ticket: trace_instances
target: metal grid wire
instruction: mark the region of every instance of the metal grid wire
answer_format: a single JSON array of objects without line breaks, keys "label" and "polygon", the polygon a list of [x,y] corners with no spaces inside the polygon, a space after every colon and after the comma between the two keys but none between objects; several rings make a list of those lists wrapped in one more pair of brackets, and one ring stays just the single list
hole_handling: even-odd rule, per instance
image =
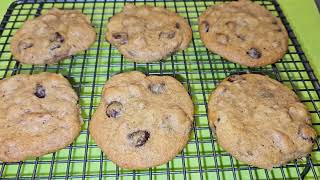
[{"label": "metal grid wire", "polygon": [[[160,62],[143,64],[133,63],[123,58],[119,52],[104,39],[105,27],[108,18],[121,10],[126,1],[120,1],[80,0],[76,1],[66,0],[29,0],[27,1],[16,1],[9,7],[0,26],[0,75],[1,79],[20,73],[31,74],[44,71],[60,73],[67,77],[79,94],[84,124],[80,135],[73,144],[55,153],[17,163],[0,163],[0,178],[17,179],[99,179],[219,179],[318,179],[320,158],[319,141],[314,147],[311,156],[298,161],[291,162],[285,166],[267,170],[252,167],[233,158],[218,145],[209,128],[207,117],[207,102],[210,94],[221,80],[231,74],[249,72],[264,73],[291,87],[308,107],[312,116],[313,125],[319,133],[320,125],[319,98],[320,90],[318,82],[286,18],[275,0],[264,0],[256,1],[281,19],[289,34],[290,39],[288,52],[280,62],[261,68],[248,68],[227,61],[215,54],[209,52],[204,46],[199,37],[197,22],[198,17],[208,6],[225,2],[213,0],[205,1],[190,0],[180,1],[132,1],[136,4],[148,4],[156,6],[163,6],[178,13],[187,19],[193,29],[193,38],[188,49],[173,55],[167,59]],[[164,74],[173,76],[184,84],[192,98],[196,109],[194,126],[191,138],[184,150],[168,163],[157,167],[144,170],[134,171],[120,168],[107,159],[91,138],[87,129],[88,123],[100,100],[100,95],[105,81],[118,72],[137,70],[150,74],[160,75]],[[88,50],[71,57],[54,65],[41,65],[35,66],[19,64],[11,55],[9,47],[12,36],[25,20],[32,18],[53,7],[68,9],[79,9],[91,18],[91,20],[97,31],[97,39],[94,45]]]}]

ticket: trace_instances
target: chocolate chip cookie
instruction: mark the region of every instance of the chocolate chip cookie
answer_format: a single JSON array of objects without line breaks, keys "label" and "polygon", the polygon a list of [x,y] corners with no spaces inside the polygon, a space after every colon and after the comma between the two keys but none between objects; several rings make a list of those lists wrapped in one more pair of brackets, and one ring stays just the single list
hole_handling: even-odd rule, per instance
[{"label": "chocolate chip cookie", "polygon": [[168,76],[148,76],[136,71],[123,73],[113,76],[106,84],[104,88],[100,104],[93,116],[90,123],[89,129],[92,136],[97,144],[107,156],[111,160],[122,168],[135,169],[141,169],[156,166],[167,162],[176,156],[184,147],[188,141],[193,119],[193,104],[188,94],[180,82],[173,78]]},{"label": "chocolate chip cookie", "polygon": [[113,45],[127,58],[135,62],[143,63],[157,61],[162,59],[180,50],[185,50],[188,46],[192,36],[192,32],[188,23],[184,18],[173,12],[167,10],[161,7],[155,7],[146,5],[144,6],[136,6],[132,4],[128,4],[122,9],[124,10],[111,18],[107,25],[106,39]]},{"label": "chocolate chip cookie", "polygon": [[302,104],[295,93],[277,81],[266,76],[254,74],[247,74],[243,75],[233,75],[225,79],[210,96],[208,105],[209,113],[208,111],[210,125],[215,134],[220,145],[229,153],[239,160],[254,166],[262,168],[270,169],[277,166],[283,165],[292,160],[303,157],[310,153],[317,136],[316,131],[312,128],[310,115],[305,105]]},{"label": "chocolate chip cookie", "polygon": [[90,47],[95,41],[96,37],[96,33],[90,22],[88,17],[83,14],[79,11],[73,10],[60,10],[55,8],[48,11],[44,14],[31,20],[27,20],[19,30],[14,35],[11,42],[11,51],[13,55],[19,62],[27,64],[53,64],[69,56],[73,55]]},{"label": "chocolate chip cookie", "polygon": [[7,162],[15,162],[24,160],[30,157],[38,157],[61,149],[73,142],[80,132],[81,126],[80,110],[77,103],[78,99],[77,95],[68,81],[63,76],[51,73],[42,73],[33,75],[20,74],[0,81],[0,161]]},{"label": "chocolate chip cookie", "polygon": [[226,3],[209,7],[199,18],[199,28],[201,39],[207,48],[211,51],[218,54],[231,61],[243,65],[253,67],[259,67],[274,63],[281,59],[286,52],[288,47],[288,35],[285,28],[278,17],[276,17],[263,7],[250,1],[237,1],[235,2]]}]

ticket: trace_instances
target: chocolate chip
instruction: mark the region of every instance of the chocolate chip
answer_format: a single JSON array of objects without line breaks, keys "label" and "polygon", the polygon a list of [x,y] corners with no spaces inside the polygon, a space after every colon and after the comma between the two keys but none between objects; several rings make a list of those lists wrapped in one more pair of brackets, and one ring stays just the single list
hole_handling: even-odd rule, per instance
[{"label": "chocolate chip", "polygon": [[240,80],[245,80],[242,76],[238,75],[232,75],[228,77],[227,81],[232,82],[234,82]]},{"label": "chocolate chip", "polygon": [[110,118],[116,118],[120,116],[123,110],[123,106],[120,102],[116,101],[112,101],[107,107],[106,111],[106,115]]},{"label": "chocolate chip", "polygon": [[175,32],[173,31],[171,32],[162,32],[159,34],[159,38],[171,39],[175,37]]},{"label": "chocolate chip", "polygon": [[236,79],[235,80],[234,75],[231,76],[226,80],[230,82],[234,82]]},{"label": "chocolate chip", "polygon": [[55,32],[50,38],[51,39],[49,39],[51,43],[50,42],[50,46],[49,48],[51,51],[57,49],[61,48],[61,43],[63,43],[65,39],[64,38],[59,32]]},{"label": "chocolate chip", "polygon": [[63,43],[64,42],[64,38],[59,32],[55,32],[51,38],[50,41],[53,42],[58,42]]},{"label": "chocolate chip", "polygon": [[283,29],[279,28],[275,31],[280,32],[282,32],[282,30]]},{"label": "chocolate chip", "polygon": [[314,129],[309,125],[307,124],[303,124],[305,125],[300,125],[298,129],[298,133],[299,137],[300,137],[304,140],[309,141],[311,143],[315,143],[316,133]]},{"label": "chocolate chip", "polygon": [[220,122],[221,120],[221,118],[217,118],[217,121]]},{"label": "chocolate chip", "polygon": [[180,24],[177,22],[176,21],[175,27],[178,29],[180,29]]},{"label": "chocolate chip", "polygon": [[112,34],[113,39],[121,45],[127,44],[128,42],[128,34],[125,32],[119,32]]},{"label": "chocolate chip", "polygon": [[275,20],[273,21],[272,22],[273,25],[277,25],[277,21]]},{"label": "chocolate chip", "polygon": [[139,130],[134,132],[133,132],[129,134],[128,135],[127,137],[131,145],[135,146],[136,147],[140,147],[144,145],[148,140],[150,136],[150,133],[148,131],[144,130]]},{"label": "chocolate chip", "polygon": [[116,33],[112,35],[114,39],[122,39],[122,37],[126,34],[122,33]]},{"label": "chocolate chip", "polygon": [[46,95],[46,91],[44,87],[42,85],[38,84],[36,86],[36,90],[34,94],[36,97],[40,98],[44,98]]},{"label": "chocolate chip", "polygon": [[256,48],[252,48],[247,51],[247,55],[254,59],[259,59],[261,57],[262,53],[260,52],[261,51]]},{"label": "chocolate chip", "polygon": [[21,50],[23,50],[33,47],[33,43],[31,39],[24,39],[26,40],[21,40],[18,45],[18,48]]},{"label": "chocolate chip", "polygon": [[210,29],[209,25],[210,24],[206,21],[201,22],[203,23],[205,27],[204,26],[204,31],[207,32],[209,32],[209,27]]},{"label": "chocolate chip", "polygon": [[166,86],[164,82],[160,82],[162,83],[153,83],[148,86],[149,90],[153,93],[156,94],[160,94],[164,92],[166,88]]}]

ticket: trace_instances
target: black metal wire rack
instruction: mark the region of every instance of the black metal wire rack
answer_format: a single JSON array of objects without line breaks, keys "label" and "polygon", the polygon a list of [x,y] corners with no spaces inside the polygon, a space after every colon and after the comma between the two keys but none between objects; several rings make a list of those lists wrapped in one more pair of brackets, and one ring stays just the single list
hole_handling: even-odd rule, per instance
[{"label": "black metal wire rack", "polygon": [[[198,17],[208,6],[226,2],[215,0],[203,1],[195,0],[129,1],[136,4],[148,4],[165,7],[182,15],[189,21],[193,31],[193,38],[188,49],[173,55],[169,58],[160,62],[144,64],[132,63],[123,58],[119,52],[104,39],[105,25],[109,17],[120,11],[127,1],[79,0],[18,0],[10,5],[0,26],[0,75],[1,79],[20,73],[31,74],[44,71],[60,73],[68,77],[80,97],[80,102],[84,124],[80,135],[73,144],[55,153],[17,163],[0,163],[0,179],[7,179],[143,179],[243,179],[317,179],[320,172],[320,152],[318,140],[310,156],[297,161],[291,162],[285,166],[267,170],[252,167],[238,161],[223,150],[212,136],[207,119],[207,103],[208,97],[222,79],[231,74],[247,72],[254,72],[267,74],[290,87],[294,90],[308,107],[312,115],[313,125],[316,129],[320,130],[320,98],[320,86],[288,22],[276,0],[262,0],[256,1],[281,19],[289,34],[290,39],[288,52],[279,63],[261,68],[248,68],[227,61],[215,54],[209,52],[204,46],[199,37],[197,22]],[[120,168],[107,159],[91,138],[87,129],[91,116],[99,102],[103,85],[108,78],[117,73],[131,70],[138,70],[150,74],[164,74],[173,76],[184,84],[192,98],[196,109],[194,127],[190,141],[181,153],[174,159],[166,164],[150,169],[135,171]],[[10,43],[12,36],[25,20],[32,18],[53,7],[68,9],[79,9],[91,18],[91,20],[97,31],[97,39],[95,43],[89,50],[69,58],[54,65],[41,65],[37,66],[23,65],[14,60],[10,52]]]}]

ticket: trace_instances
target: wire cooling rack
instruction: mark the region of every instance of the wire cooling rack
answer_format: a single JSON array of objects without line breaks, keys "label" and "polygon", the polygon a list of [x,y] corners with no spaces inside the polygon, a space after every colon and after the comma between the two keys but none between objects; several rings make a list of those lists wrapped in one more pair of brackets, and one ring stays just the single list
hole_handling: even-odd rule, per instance
[{"label": "wire cooling rack", "polygon": [[[207,105],[208,97],[222,79],[231,74],[249,72],[264,73],[291,87],[308,107],[312,116],[313,125],[319,133],[320,125],[319,98],[320,90],[318,82],[287,20],[277,2],[273,0],[256,1],[281,18],[289,34],[290,39],[288,52],[279,63],[261,68],[247,68],[227,61],[215,54],[209,52],[204,46],[199,37],[197,22],[198,16],[210,5],[223,3],[225,2],[212,0],[206,1],[172,1],[131,1],[137,4],[150,4],[156,6],[163,6],[176,12],[188,19],[193,31],[193,38],[188,49],[177,53],[162,62],[143,64],[132,63],[123,58],[119,52],[104,39],[105,27],[108,18],[121,10],[126,1],[120,1],[80,0],[76,1],[66,0],[43,0],[39,1],[30,0],[26,1],[16,1],[10,5],[0,26],[0,79],[17,74],[31,74],[44,71],[60,73],[69,78],[80,97],[80,102],[84,124],[80,135],[73,144],[55,153],[17,163],[0,163],[0,178],[5,179],[105,179],[171,179],[175,180],[184,179],[289,179],[317,179],[320,172],[320,153],[318,140],[309,157],[292,162],[285,166],[267,170],[252,167],[235,159],[227,153],[217,144],[216,139],[212,137],[207,118]],[[91,138],[87,129],[90,119],[100,100],[100,95],[105,81],[118,72],[137,70],[150,74],[160,75],[164,74],[173,76],[183,83],[192,97],[196,109],[194,117],[195,121],[191,138],[184,150],[168,163],[154,168],[136,171],[122,169],[107,159]],[[32,18],[53,7],[68,9],[79,9],[90,17],[97,32],[97,39],[94,45],[88,50],[56,64],[39,66],[23,65],[15,61],[10,52],[10,43],[12,36],[25,20]]]}]

